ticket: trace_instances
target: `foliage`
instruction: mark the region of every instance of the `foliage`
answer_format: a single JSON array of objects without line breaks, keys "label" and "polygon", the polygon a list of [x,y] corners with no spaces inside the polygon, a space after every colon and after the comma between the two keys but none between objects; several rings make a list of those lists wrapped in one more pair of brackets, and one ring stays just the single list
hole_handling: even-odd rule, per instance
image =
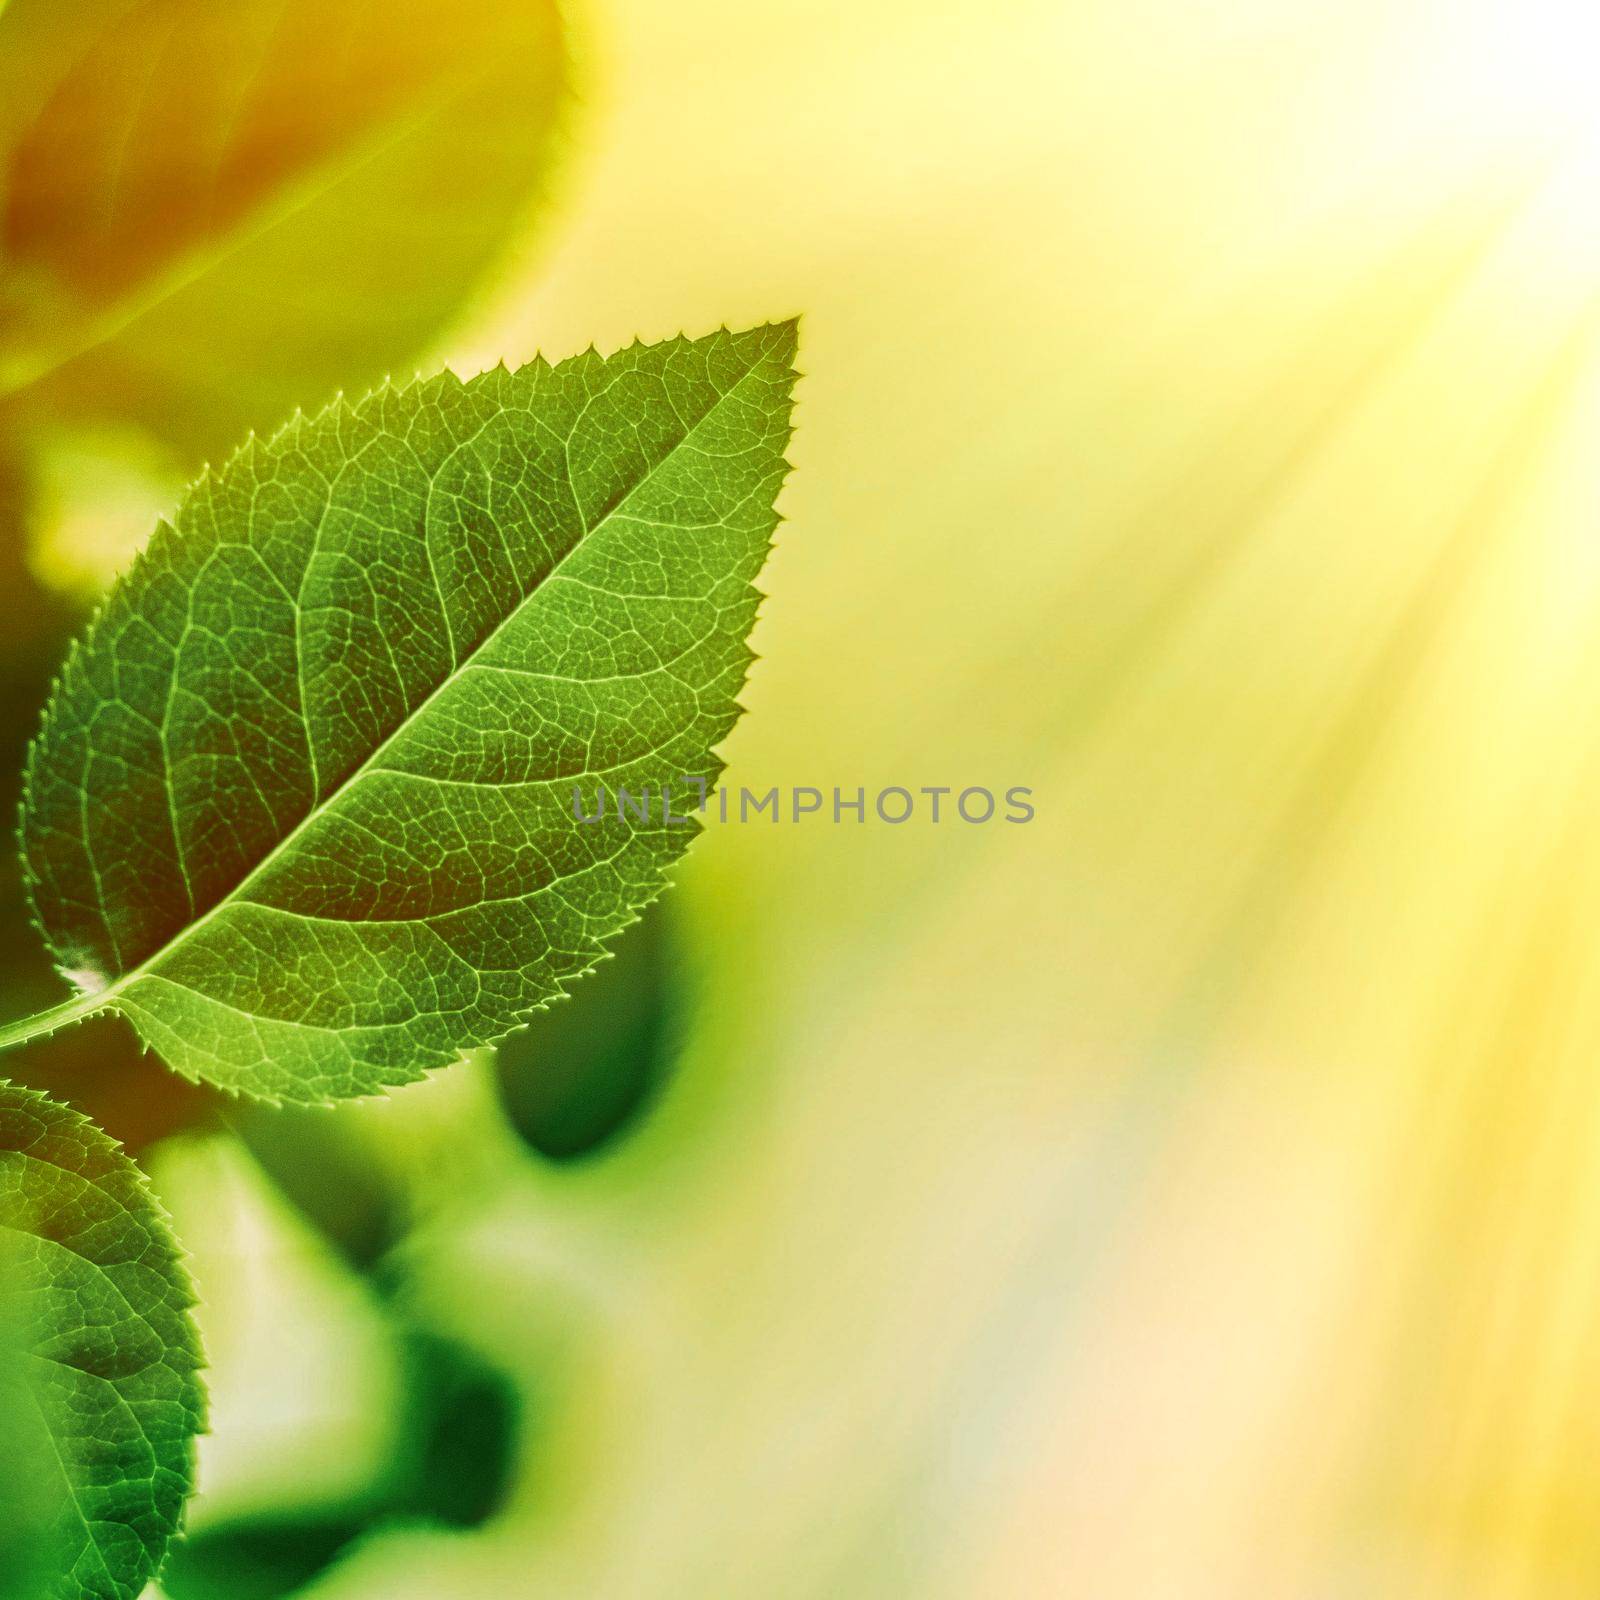
[{"label": "foliage", "polygon": [[[717,775],[714,747],[734,723],[788,440],[794,323],[459,379],[449,374],[301,418],[198,482],[70,654],[28,766],[22,844],[40,926],[81,997],[0,1030],[0,1044],[22,1041],[98,1011],[118,1010],[184,1074],[257,1099],[316,1103],[407,1081],[523,1024],[594,964],[656,894],[696,828],[662,802],[585,821],[572,797],[580,781],[638,793]],[[123,1597],[143,1586],[179,1521],[201,1411],[187,1289],[166,1229],[131,1165],[86,1119],[26,1089],[0,1100],[6,1227],[32,1243],[17,1271],[37,1296],[30,1385],[57,1445],[69,1509],[53,1542],[68,1596]]]},{"label": "foliage", "polygon": [[67,1600],[129,1600],[143,1589],[177,1527],[192,1480],[192,1438],[204,1419],[198,1345],[189,1314],[193,1296],[169,1228],[137,1168],[83,1117],[31,1090],[0,1084],[0,1224],[14,1244],[8,1259],[8,1296],[15,1319],[6,1407],[13,1451],[8,1467],[18,1481],[6,1498],[36,1495],[32,1474],[41,1472],[52,1495],[50,1516],[35,1534],[57,1576],[48,1591]]},{"label": "foliage", "polygon": [[[84,995],[75,1012],[118,1010],[183,1075],[256,1098],[320,1103],[402,1083],[513,1030],[590,968],[651,898],[695,829],[664,814],[661,787],[684,776],[709,782],[721,768],[711,753],[736,718],[777,490],[786,471],[793,323],[492,372],[464,384],[450,374],[297,420],[197,483],[70,655],[28,766],[22,842],[34,905],[58,963]],[[578,784],[653,796],[643,817],[614,804],[597,823],[575,816]]]},{"label": "foliage", "polygon": [[[611,984],[637,1001],[579,1064],[569,1029],[552,1034],[568,1075],[532,1092],[521,1028],[599,961],[655,895],[695,829],[658,812],[582,824],[567,799],[580,779],[616,790],[717,774],[714,748],[735,721],[788,431],[793,323],[458,379],[383,382],[458,316],[546,187],[567,105],[567,48],[552,0],[247,0],[222,10],[196,0],[9,0],[0,13],[0,555],[18,619],[0,643],[0,679],[17,708],[36,703],[79,601],[177,482],[302,399],[377,383],[361,402],[335,401],[202,472],[65,659],[27,766],[22,879],[0,875],[0,914],[27,899],[75,998],[48,1005],[41,971],[8,949],[0,982],[39,1012],[0,1029],[0,1048],[29,1044],[98,1011],[124,1020],[22,1055],[19,1070],[93,1106],[137,1145],[244,1098],[318,1104],[408,1081],[477,1045],[514,1036],[502,1080],[533,1147],[574,1154],[620,1125],[650,1086],[622,1061],[634,1039],[659,1042],[658,944]],[[183,1512],[203,1405],[190,1294],[174,1241],[136,1166],[94,1122],[29,1087],[0,1087],[0,1596],[131,1600],[157,1570]],[[400,1319],[414,1414],[377,1514],[465,1527],[491,1514],[502,1492],[516,1435],[516,1400],[502,1378],[459,1345]],[[179,1589],[241,1591],[240,1549],[287,1584],[335,1557],[360,1527],[335,1520],[320,1531],[242,1523],[208,1530],[169,1575]],[[396,1222],[351,1170],[365,1226],[338,1242],[366,1266],[385,1251]],[[240,1126],[263,1162],[290,1171],[295,1128],[258,1107]],[[129,1046],[135,1031],[191,1083],[156,1074]],[[21,716],[0,725],[0,803],[22,752],[4,741]],[[574,1092],[584,1074],[607,1080],[598,1120]]]}]

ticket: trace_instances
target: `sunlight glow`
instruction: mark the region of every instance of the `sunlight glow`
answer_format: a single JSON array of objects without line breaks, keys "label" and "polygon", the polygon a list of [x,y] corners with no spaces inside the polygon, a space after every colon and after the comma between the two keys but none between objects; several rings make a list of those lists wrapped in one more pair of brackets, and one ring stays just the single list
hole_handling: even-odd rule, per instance
[{"label": "sunlight glow", "polygon": [[[1491,122],[1503,117],[1513,128],[1547,138],[1568,157],[1579,156],[1600,166],[1600,94],[1596,91],[1594,68],[1600,45],[1600,12],[1587,0],[1470,0],[1457,20],[1454,7],[1447,8],[1448,33],[1469,45],[1475,97]],[[1443,17],[1434,26],[1444,28]]]}]

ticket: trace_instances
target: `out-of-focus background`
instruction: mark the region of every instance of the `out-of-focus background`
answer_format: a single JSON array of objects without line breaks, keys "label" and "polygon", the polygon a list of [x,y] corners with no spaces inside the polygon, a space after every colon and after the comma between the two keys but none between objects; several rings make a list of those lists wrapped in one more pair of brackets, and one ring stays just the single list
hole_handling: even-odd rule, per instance
[{"label": "out-of-focus background", "polygon": [[[382,226],[471,238],[452,305],[403,316],[400,245],[329,310],[258,265],[248,335],[212,356],[265,371],[275,320],[348,327],[348,301],[380,307],[348,362],[462,369],[802,313],[799,429],[730,784],[1031,786],[1034,822],[711,826],[666,902],[579,997],[506,1051],[374,1105],[280,1118],[183,1097],[102,1025],[27,1052],[25,1074],[87,1104],[142,1154],[194,1257],[215,1400],[190,1538],[165,1579],[172,1600],[708,1600],[1591,1596],[1600,1584],[1600,166],[1593,8],[1559,0],[984,0],[980,3],[572,0],[556,44],[499,33],[506,8],[474,0],[464,46],[443,9],[408,0],[412,34],[373,70],[373,105],[457,47],[462,82],[491,54],[522,158],[478,190],[455,170],[508,133],[454,114],[451,81],[402,126],[435,166],[380,193]],[[79,269],[67,380],[42,355],[61,319],[37,318],[13,367],[6,736],[19,749],[63,632],[196,464],[217,406],[160,373],[162,294],[187,292],[183,256],[128,302]],[[2,64],[41,44],[40,0],[0,15],[0,86],[41,81]],[[46,989],[18,906],[3,928],[17,997]],[[143,11],[239,37],[231,7],[146,1]],[[239,90],[274,59],[271,22],[227,60]],[[77,261],[64,246],[22,251],[14,201],[7,269]],[[53,135],[28,180],[88,169]],[[314,193],[327,155],[311,150],[295,193]],[[170,366],[209,370],[197,336]],[[348,381],[316,369],[303,402]],[[138,358],[97,369],[107,339]]]}]

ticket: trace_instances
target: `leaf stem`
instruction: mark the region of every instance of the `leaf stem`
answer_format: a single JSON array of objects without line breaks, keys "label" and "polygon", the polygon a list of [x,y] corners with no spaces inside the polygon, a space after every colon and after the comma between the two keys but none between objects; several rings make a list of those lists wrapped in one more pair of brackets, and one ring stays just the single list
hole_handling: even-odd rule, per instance
[{"label": "leaf stem", "polygon": [[57,1005],[0,1026],[0,1052],[35,1038],[49,1034],[108,1007],[111,997],[106,991],[75,996]]}]

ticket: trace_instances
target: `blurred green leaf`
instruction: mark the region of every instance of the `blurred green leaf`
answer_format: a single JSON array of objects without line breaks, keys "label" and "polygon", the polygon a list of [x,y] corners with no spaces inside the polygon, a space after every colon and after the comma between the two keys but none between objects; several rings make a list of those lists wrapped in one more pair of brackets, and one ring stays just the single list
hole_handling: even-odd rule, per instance
[{"label": "blurred green leaf", "polygon": [[645,1108],[668,1074],[679,1019],[675,1010],[680,984],[672,946],[668,899],[654,903],[611,958],[600,964],[575,997],[577,1003],[555,1005],[499,1045],[495,1059],[495,1078],[506,1116],[528,1144],[548,1160],[569,1160],[597,1151],[623,1132]]},{"label": "blurred green leaf", "polygon": [[483,1524],[500,1508],[509,1487],[516,1449],[521,1402],[506,1376],[460,1342],[420,1327],[409,1327],[403,1333],[409,1402],[406,1452],[399,1459],[389,1504],[397,1518],[467,1528]]},{"label": "blurred green leaf", "polygon": [[[520,1026],[588,970],[653,897],[697,828],[664,816],[661,785],[720,772],[713,750],[735,722],[778,490],[787,472],[794,323],[487,373],[465,384],[449,373],[296,421],[197,483],[70,655],[28,763],[23,846],[35,907],[55,958],[84,996],[10,1034],[116,1009],[183,1075],[253,1097],[318,1103],[408,1081]],[[580,781],[612,793],[600,821],[574,819]],[[645,814],[623,811],[617,791],[646,795]]]},{"label": "blurred green leaf", "polygon": [[46,1453],[63,1491],[49,1536],[50,1594],[60,1600],[132,1600],[154,1573],[179,1522],[193,1476],[193,1440],[203,1421],[199,1347],[191,1318],[192,1292],[166,1222],[134,1165],[80,1115],[32,1091],[0,1084],[0,1226],[16,1241],[8,1262],[26,1344],[20,1389],[39,1416],[52,1448]]},{"label": "blurred green leaf", "polygon": [[163,1575],[162,1588],[170,1600],[279,1600],[309,1583],[332,1564],[370,1525],[365,1515],[342,1517],[265,1516],[259,1519],[227,1523],[190,1536],[175,1548]]},{"label": "blurred green leaf", "polygon": [[403,1332],[407,1412],[397,1451],[381,1493],[340,1510],[293,1505],[208,1525],[176,1546],[163,1574],[163,1588],[172,1600],[278,1600],[312,1581],[341,1558],[364,1535],[387,1524],[471,1528],[483,1524],[500,1508],[510,1483],[515,1455],[520,1404],[511,1381],[460,1343],[417,1327]]},{"label": "blurred green leaf", "polygon": [[12,0],[0,15],[0,389],[25,416],[95,416],[137,421],[189,454],[221,451],[248,428],[268,427],[298,400],[373,382],[439,331],[519,229],[548,171],[564,101],[565,61],[559,12],[552,0],[207,0]]},{"label": "blurred green leaf", "polygon": [[229,1122],[262,1170],[281,1192],[357,1272],[370,1273],[406,1230],[410,1221],[408,1200],[399,1177],[351,1123],[346,1108],[244,1105],[234,1111]]}]

